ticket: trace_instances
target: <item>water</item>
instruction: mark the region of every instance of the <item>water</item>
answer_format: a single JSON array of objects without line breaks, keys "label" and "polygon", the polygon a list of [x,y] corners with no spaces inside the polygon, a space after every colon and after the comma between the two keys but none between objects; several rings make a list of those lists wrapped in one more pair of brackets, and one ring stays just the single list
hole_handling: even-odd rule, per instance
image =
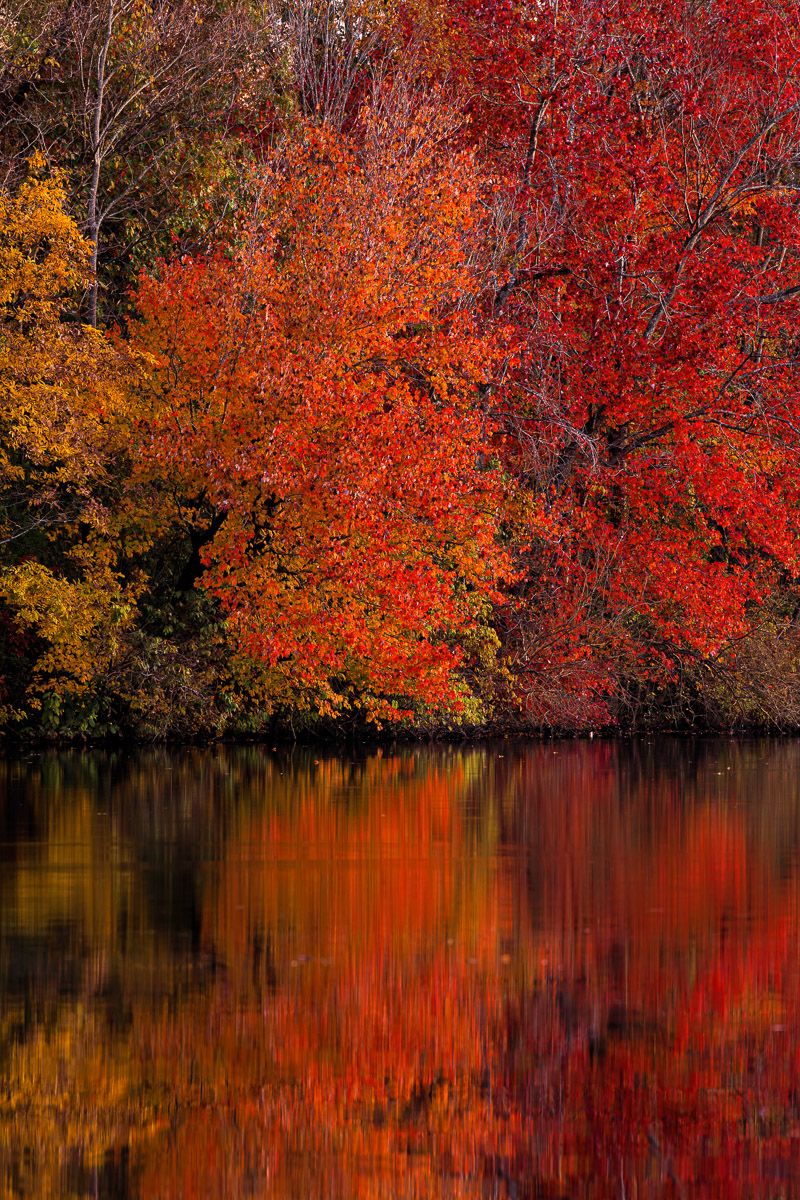
[{"label": "water", "polygon": [[250,748],[122,753],[45,753],[0,763],[0,1196],[141,1198],[340,1197],[791,1197],[800,1191],[800,743],[662,741],[518,743],[349,755]]}]

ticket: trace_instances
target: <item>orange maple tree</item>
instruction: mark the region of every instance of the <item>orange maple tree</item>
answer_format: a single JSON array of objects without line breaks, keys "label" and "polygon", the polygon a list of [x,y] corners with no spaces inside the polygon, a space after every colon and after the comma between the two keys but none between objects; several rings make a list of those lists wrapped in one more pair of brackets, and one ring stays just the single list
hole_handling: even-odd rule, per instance
[{"label": "orange maple tree", "polygon": [[138,441],[137,489],[148,483],[158,497],[153,523],[174,522],[185,531],[187,552],[179,587],[199,582],[222,603],[235,648],[255,663],[265,695],[332,713],[358,702],[374,715],[397,716],[408,700],[459,705],[461,690],[453,672],[465,658],[465,640],[490,653],[493,636],[480,630],[505,560],[495,536],[503,498],[500,474],[486,451],[490,430],[477,399],[493,350],[460,300],[480,283],[468,247],[477,220],[478,172],[470,155],[456,148],[457,123],[441,97],[433,94],[411,113],[409,94],[387,88],[363,111],[356,137],[313,129],[272,155],[260,179],[253,217],[239,244],[165,266],[139,286],[136,343],[155,362]]}]

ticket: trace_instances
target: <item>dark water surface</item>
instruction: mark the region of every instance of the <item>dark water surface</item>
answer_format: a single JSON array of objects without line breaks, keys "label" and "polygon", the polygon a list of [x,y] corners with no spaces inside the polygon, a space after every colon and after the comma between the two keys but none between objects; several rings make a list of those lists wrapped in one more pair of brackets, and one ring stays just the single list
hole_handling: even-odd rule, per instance
[{"label": "dark water surface", "polygon": [[12,1197],[493,1197],[800,1197],[800,742],[592,741],[339,755],[251,748],[123,753],[48,753],[0,763],[0,1200]]}]

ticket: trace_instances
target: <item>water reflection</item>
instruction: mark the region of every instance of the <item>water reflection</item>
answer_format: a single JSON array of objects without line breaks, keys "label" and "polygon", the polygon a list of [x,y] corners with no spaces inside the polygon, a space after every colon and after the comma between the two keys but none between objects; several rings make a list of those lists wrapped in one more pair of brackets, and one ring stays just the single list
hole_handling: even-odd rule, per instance
[{"label": "water reflection", "polygon": [[466,749],[411,750],[357,757],[244,748],[203,751],[35,755],[0,766],[0,1196],[185,1197],[303,1196],[714,1197],[800,1195],[800,743],[660,742],[499,744]]}]

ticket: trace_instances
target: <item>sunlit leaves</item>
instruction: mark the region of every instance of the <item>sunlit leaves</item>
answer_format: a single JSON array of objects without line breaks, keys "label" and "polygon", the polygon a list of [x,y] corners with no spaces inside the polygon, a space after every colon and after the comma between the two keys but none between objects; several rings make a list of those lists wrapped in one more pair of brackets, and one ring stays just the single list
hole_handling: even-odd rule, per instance
[{"label": "sunlit leaves", "polygon": [[62,321],[64,310],[87,279],[89,248],[65,210],[61,177],[48,173],[43,159],[36,157],[18,194],[0,193],[0,419],[4,443],[0,455],[0,532],[3,548],[0,595],[19,626],[34,633],[43,652],[26,682],[30,704],[39,708],[43,692],[56,699],[64,693],[83,693],[114,657],[118,633],[132,616],[131,596],[116,574],[109,513],[101,499],[122,449],[128,383],[133,371],[127,354],[94,331]]},{"label": "sunlit leaves", "polygon": [[174,263],[141,285],[138,301],[144,320],[135,338],[158,362],[141,428],[139,469],[168,482],[181,513],[203,543],[204,586],[221,600],[242,650],[268,666],[277,689],[286,678],[298,704],[331,713],[357,702],[382,715],[398,715],[395,697],[457,704],[458,637],[481,619],[505,560],[494,538],[502,499],[497,472],[483,466],[487,429],[476,398],[493,352],[457,301],[474,283],[465,248],[475,220],[476,166],[452,141],[453,118],[440,97],[430,97],[417,112],[411,140],[399,97],[377,94],[355,139],[309,129],[303,140],[275,154],[259,184],[260,195],[246,246],[202,260]]}]

